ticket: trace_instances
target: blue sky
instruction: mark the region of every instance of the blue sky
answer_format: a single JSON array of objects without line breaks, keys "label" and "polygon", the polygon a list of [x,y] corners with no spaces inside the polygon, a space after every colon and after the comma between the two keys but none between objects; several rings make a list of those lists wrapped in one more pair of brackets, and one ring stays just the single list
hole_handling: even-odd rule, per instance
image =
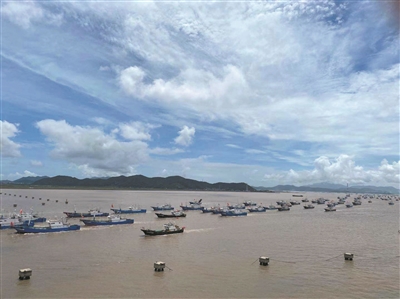
[{"label": "blue sky", "polygon": [[216,2],[98,1],[2,1],[1,102],[1,179],[14,179],[30,175],[69,175],[79,178],[142,174],[149,177],[179,175],[189,178],[211,182],[246,182],[255,186],[271,186],[279,184],[303,185],[327,181],[332,183],[399,186],[399,60],[398,1],[317,1]]}]

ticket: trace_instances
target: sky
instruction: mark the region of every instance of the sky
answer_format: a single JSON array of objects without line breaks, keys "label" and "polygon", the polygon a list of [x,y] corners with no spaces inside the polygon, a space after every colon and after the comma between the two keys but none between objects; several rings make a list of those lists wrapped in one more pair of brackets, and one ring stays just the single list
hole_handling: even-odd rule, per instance
[{"label": "sky", "polygon": [[245,182],[253,186],[274,186],[280,184],[304,185],[322,182],[356,185],[399,186],[399,1],[366,1],[315,0],[311,1],[35,1],[1,1],[1,179],[13,180],[26,176],[47,176],[66,175],[80,178],[143,174],[148,177],[164,177],[176,175],[208,182]]}]

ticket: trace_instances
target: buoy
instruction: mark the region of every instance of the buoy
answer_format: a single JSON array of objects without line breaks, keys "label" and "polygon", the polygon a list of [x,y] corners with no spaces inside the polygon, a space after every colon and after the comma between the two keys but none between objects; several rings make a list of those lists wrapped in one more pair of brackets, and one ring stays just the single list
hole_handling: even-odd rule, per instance
[{"label": "buoy", "polygon": [[13,204],[14,209],[16,206],[17,208],[17,204]]},{"label": "buoy", "polygon": [[58,202],[58,200],[55,201]]},{"label": "buoy", "polygon": [[354,257],[354,254],[350,253],[344,253],[344,258],[345,260],[349,260],[352,261]]},{"label": "buoy", "polygon": [[32,270],[29,268],[25,268],[27,269],[20,269],[19,272],[19,279],[22,280],[26,279],[30,279],[30,278],[32,274]]},{"label": "buoy", "polygon": [[259,260],[260,265],[264,266],[268,266],[269,262],[269,257],[260,257]]},{"label": "buoy", "polygon": [[166,267],[165,263],[161,261],[158,261],[154,263],[154,271],[159,272],[165,271],[164,270],[165,266]]},{"label": "buoy", "polygon": [[46,200],[49,201],[49,199]]},{"label": "buoy", "polygon": [[42,202],[43,207],[45,204],[45,202]]},{"label": "buoy", "polygon": [[34,199],[34,197],[31,198]]}]

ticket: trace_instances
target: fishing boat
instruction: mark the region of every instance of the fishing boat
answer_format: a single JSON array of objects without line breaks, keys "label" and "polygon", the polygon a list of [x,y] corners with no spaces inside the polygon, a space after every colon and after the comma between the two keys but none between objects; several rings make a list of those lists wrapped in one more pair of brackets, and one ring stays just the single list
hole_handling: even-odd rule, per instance
[{"label": "fishing boat", "polygon": [[164,229],[160,230],[147,229],[143,228],[140,230],[146,235],[152,236],[159,235],[166,235],[170,234],[183,233],[185,228],[186,227],[180,227],[170,222],[166,224],[164,224]]},{"label": "fishing boat", "polygon": [[301,195],[293,194],[292,197],[303,197],[303,195]]},{"label": "fishing boat", "polygon": [[334,206],[329,206],[325,208],[324,207],[325,212],[331,212],[336,211],[336,207],[335,209]]},{"label": "fishing boat", "polygon": [[257,204],[258,203],[248,200],[246,201],[244,201],[243,204],[247,207],[252,206],[256,206]]},{"label": "fishing boat", "polygon": [[247,212],[239,209],[232,209],[234,210],[230,210],[221,212],[221,216],[247,216]]},{"label": "fishing boat", "polygon": [[171,211],[171,214],[155,213],[156,214],[158,218],[171,218],[182,217],[186,217],[186,214],[181,211]]},{"label": "fishing boat", "polygon": [[258,207],[252,207],[248,208],[248,211],[252,213],[255,212],[266,212],[267,209],[265,207],[261,206],[256,206]]},{"label": "fishing boat", "polygon": [[394,202],[393,201],[389,201],[388,205],[389,204],[390,205],[394,205]]},{"label": "fishing boat", "polygon": [[118,215],[111,215],[106,218],[108,219],[103,220],[91,219],[93,220],[87,219],[79,219],[87,226],[98,226],[111,225],[128,224],[132,224],[134,223],[134,219],[130,219],[122,218]]},{"label": "fishing boat", "polygon": [[270,206],[266,207],[265,206],[266,210],[276,210],[277,208],[277,207],[273,205],[268,205]]},{"label": "fishing boat", "polygon": [[171,206],[171,204],[163,204],[165,205],[151,206],[151,208],[155,211],[170,210],[174,210],[174,207]]},{"label": "fishing boat", "polygon": [[205,208],[201,211],[204,213],[211,213],[217,208],[215,207],[211,207],[209,208]]},{"label": "fishing boat", "polygon": [[123,209],[119,208],[120,209],[112,208],[110,209],[116,214],[125,214],[142,213],[146,213],[147,210],[146,209],[142,209],[138,207],[128,207],[127,209]]},{"label": "fishing boat", "polygon": [[356,199],[353,201],[353,205],[361,205],[362,204],[361,200]]},{"label": "fishing boat", "polygon": [[8,217],[4,218],[1,218],[0,221],[0,229],[9,229],[17,227],[26,226],[33,226],[34,224],[34,222],[22,221],[16,217]]},{"label": "fishing boat", "polygon": [[308,202],[310,201],[306,198],[305,198],[300,201],[304,202]]},{"label": "fishing boat", "polygon": [[303,206],[305,210],[306,209],[314,209],[315,208],[314,205],[310,204],[305,205]]},{"label": "fishing boat", "polygon": [[285,205],[280,205],[282,206],[278,207],[278,211],[290,211],[290,207],[289,206],[284,204]]},{"label": "fishing boat", "polygon": [[197,200],[189,201],[189,204],[196,204],[200,205],[202,203],[202,199]]},{"label": "fishing boat", "polygon": [[300,202],[299,202],[295,200],[289,202],[293,205],[300,205]]},{"label": "fishing boat", "polygon": [[237,204],[233,205],[229,204],[227,205],[228,209],[244,209],[246,208],[245,204]]},{"label": "fishing boat", "polygon": [[349,203],[347,205],[346,203],[346,208],[350,208],[353,207],[353,204]]},{"label": "fishing boat", "polygon": [[75,224],[73,225],[66,223],[63,219],[61,220],[47,220],[46,222],[46,226],[29,226],[25,225],[21,226],[14,226],[14,230],[15,229],[17,233],[44,233],[53,232],[70,231],[79,230],[80,226]]},{"label": "fishing boat", "polygon": [[202,210],[205,208],[199,204],[192,204],[188,206],[186,205],[187,206],[182,205],[179,207],[183,208],[181,209],[185,211],[190,210]]},{"label": "fishing boat", "polygon": [[109,213],[99,211],[101,210],[99,209],[92,209],[87,212],[76,212],[75,208],[74,211],[75,212],[62,212],[67,215],[68,218],[72,218],[91,217],[96,217],[109,216]]}]

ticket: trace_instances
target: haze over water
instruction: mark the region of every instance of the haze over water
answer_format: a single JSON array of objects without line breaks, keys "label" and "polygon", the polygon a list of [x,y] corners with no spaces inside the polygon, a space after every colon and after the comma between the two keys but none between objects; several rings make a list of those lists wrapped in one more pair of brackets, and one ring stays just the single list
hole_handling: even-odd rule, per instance
[{"label": "haze over water", "polygon": [[[46,218],[62,217],[64,211],[73,211],[74,205],[79,213],[98,207],[108,213],[111,206],[125,208],[136,204],[147,209],[147,214],[134,214],[125,216],[136,219],[134,225],[86,228],[82,223],[81,231],[56,233],[19,235],[10,230],[1,230],[1,298],[399,298],[399,203],[389,207],[388,202],[374,198],[370,204],[363,198],[362,205],[351,208],[339,205],[336,212],[324,212],[325,205],[316,205],[314,210],[305,210],[302,205],[292,207],[289,212],[268,211],[264,213],[250,213],[245,217],[225,217],[188,210],[186,218],[172,219],[175,223],[186,228],[183,234],[164,236],[144,237],[140,227],[161,228],[168,220],[157,218],[150,205],[170,203],[176,208],[194,199],[203,199],[204,206],[233,204],[251,200],[264,205],[275,204],[277,200],[293,200],[292,193],[133,191],[25,190],[2,190],[2,210],[13,211],[13,203],[17,204],[16,211],[33,209]],[[320,197],[334,199],[344,194],[322,193],[303,193],[309,200]],[[18,270],[28,267],[33,270],[32,279],[23,281],[18,280]],[[164,261],[169,268],[164,272],[153,272],[154,261]],[[268,256],[271,263],[266,267],[260,266],[257,259],[261,256]],[[344,261],[343,252],[355,253],[354,261]],[[78,219],[70,219],[69,223],[80,223]]]}]

